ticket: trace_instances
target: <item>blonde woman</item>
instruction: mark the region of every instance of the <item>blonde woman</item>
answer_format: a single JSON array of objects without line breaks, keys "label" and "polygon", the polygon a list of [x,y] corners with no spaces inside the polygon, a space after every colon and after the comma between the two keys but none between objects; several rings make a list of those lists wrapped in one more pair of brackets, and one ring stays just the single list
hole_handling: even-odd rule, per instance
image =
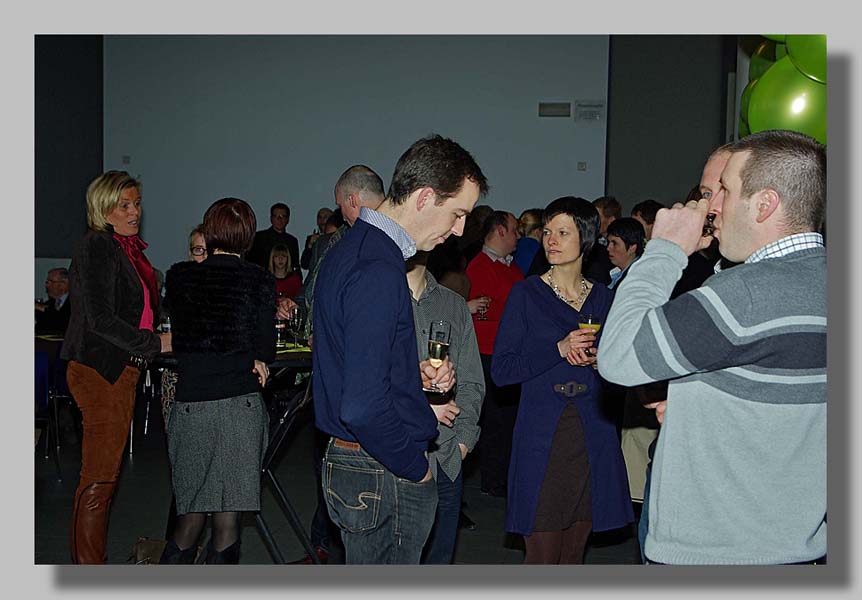
[{"label": "blonde woman", "polygon": [[86,193],[88,231],[74,252],[70,270],[71,315],[60,356],[68,361],[67,376],[68,387],[81,412],[83,421],[82,462],[79,484],[74,497],[71,527],[71,559],[76,564],[100,564],[106,561],[108,515],[129,431],[138,379],[147,362],[160,352],[171,351],[171,334],[157,334],[153,332],[154,315],[158,302],[154,270],[142,251],[148,247],[139,237],[142,212],[141,184],[125,171],[108,171],[91,182]]},{"label": "blonde woman", "polygon": [[275,278],[276,284],[277,296],[280,298],[284,297],[292,299],[298,295],[302,287],[302,278],[300,274],[292,269],[291,257],[288,247],[282,244],[276,244],[272,249],[269,256],[268,264],[268,268]]}]

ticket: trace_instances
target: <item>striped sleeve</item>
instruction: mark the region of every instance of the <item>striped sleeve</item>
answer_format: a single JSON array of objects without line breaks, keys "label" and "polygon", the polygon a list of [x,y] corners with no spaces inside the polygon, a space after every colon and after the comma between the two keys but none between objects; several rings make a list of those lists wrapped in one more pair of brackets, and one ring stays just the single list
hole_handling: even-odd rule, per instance
[{"label": "striped sleeve", "polygon": [[675,280],[673,276],[684,257],[681,250],[668,242],[654,240],[649,251],[633,267],[620,289],[608,317],[598,355],[599,371],[607,380],[627,386],[726,369],[736,377],[759,382],[783,382],[793,385],[819,384],[825,382],[825,317],[805,314],[769,315],[768,299],[762,298],[756,303],[742,267],[714,276],[702,287],[667,302]]}]

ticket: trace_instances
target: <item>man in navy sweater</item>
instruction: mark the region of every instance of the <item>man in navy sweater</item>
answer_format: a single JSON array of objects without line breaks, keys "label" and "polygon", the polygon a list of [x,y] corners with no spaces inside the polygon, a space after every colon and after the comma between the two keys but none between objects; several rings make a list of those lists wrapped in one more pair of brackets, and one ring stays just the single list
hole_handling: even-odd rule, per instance
[{"label": "man in navy sweater", "polygon": [[404,261],[418,250],[430,250],[451,235],[462,235],[466,216],[487,188],[486,178],[470,154],[457,143],[438,135],[416,141],[398,160],[386,199],[376,211],[363,207],[355,223],[323,261],[315,289],[314,400],[316,426],[330,436],[323,467],[323,490],[331,517],[341,530],[347,564],[417,564],[436,515],[437,491],[427,457],[429,442],[437,436],[437,420],[422,390],[423,381],[449,391],[455,382],[454,367],[447,361],[438,370],[418,358],[412,307]]}]

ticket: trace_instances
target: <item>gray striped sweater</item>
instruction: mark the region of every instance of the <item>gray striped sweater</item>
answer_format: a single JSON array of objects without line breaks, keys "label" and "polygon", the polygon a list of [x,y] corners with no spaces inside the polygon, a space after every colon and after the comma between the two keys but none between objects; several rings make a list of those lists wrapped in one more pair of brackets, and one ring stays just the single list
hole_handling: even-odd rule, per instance
[{"label": "gray striped sweater", "polygon": [[607,380],[628,386],[670,379],[667,408],[653,464],[645,555],[653,561],[671,564],[770,564],[808,561],[826,554],[826,254],[822,247],[738,266],[713,276],[700,288],[667,302],[687,260],[682,250],[673,243],[654,239],[622,284],[607,319],[598,353],[598,370]]}]

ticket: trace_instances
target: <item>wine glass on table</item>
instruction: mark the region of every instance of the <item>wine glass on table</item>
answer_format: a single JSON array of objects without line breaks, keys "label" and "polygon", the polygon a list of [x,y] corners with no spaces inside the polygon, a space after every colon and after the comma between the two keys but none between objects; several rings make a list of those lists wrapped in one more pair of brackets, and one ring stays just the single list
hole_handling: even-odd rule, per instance
[{"label": "wine glass on table", "polygon": [[[287,320],[276,318],[275,322],[276,338],[276,349],[282,349],[287,347],[287,328],[288,324]],[[278,307],[278,301],[284,296],[284,292],[277,292],[277,298],[276,307]]]},{"label": "wine glass on table", "polygon": [[[430,364],[435,368],[442,366],[448,354],[450,341],[451,327],[449,323],[445,321],[432,321],[429,328],[428,355]],[[430,388],[422,388],[426,392],[436,394],[445,394],[445,391],[441,389],[433,382]]]},{"label": "wine glass on table", "polygon": [[298,340],[298,336],[301,332],[304,325],[304,314],[300,309],[298,305],[289,316],[288,325],[293,335],[293,347],[294,349],[299,347]]},{"label": "wine glass on table", "polygon": [[[590,313],[580,313],[579,318],[579,323],[578,325],[579,329],[591,329],[597,336],[601,326],[601,321],[597,316]],[[592,348],[587,348],[585,351],[586,354],[594,356],[596,351]]]}]

